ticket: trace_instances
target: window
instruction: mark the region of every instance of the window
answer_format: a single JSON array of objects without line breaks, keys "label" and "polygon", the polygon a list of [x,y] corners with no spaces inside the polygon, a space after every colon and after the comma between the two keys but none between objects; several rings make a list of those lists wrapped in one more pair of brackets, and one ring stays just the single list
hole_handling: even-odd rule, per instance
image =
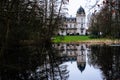
[{"label": "window", "polygon": [[83,28],[83,24],[81,24],[81,28]]},{"label": "window", "polygon": [[81,30],[81,35],[83,32],[83,30]]},{"label": "window", "polygon": [[65,24],[66,28],[68,27],[67,23],[66,26]]},{"label": "window", "polygon": [[64,33],[63,29],[61,32],[62,33]]}]

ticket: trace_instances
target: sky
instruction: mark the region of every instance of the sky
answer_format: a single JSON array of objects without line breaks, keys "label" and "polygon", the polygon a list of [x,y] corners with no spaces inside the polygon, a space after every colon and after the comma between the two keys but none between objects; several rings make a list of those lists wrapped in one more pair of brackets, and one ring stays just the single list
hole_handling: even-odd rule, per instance
[{"label": "sky", "polygon": [[[93,9],[97,8],[93,6],[97,3],[95,2],[98,1],[97,5],[98,4],[99,4],[104,0],[69,0],[68,9],[69,16],[73,15],[71,16],[75,17],[76,15],[76,13],[80,6],[82,6],[85,10],[86,14],[89,14],[89,12],[92,11],[91,8]],[[95,8],[92,8],[93,7]],[[89,11],[89,10],[90,10],[91,11]]]}]

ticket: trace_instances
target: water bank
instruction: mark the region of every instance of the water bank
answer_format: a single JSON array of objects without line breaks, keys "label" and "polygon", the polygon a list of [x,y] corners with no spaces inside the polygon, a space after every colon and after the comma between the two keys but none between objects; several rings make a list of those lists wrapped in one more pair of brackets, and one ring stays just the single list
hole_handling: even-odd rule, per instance
[{"label": "water bank", "polygon": [[120,40],[85,40],[87,41],[82,41],[70,42],[71,43],[81,43],[94,44],[120,44]]}]

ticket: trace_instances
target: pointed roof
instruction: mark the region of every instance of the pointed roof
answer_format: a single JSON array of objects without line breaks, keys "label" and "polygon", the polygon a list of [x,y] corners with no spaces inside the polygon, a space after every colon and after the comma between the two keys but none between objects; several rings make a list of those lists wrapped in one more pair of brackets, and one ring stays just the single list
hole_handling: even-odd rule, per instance
[{"label": "pointed roof", "polygon": [[77,14],[85,14],[85,11],[81,5],[80,7],[77,11]]},{"label": "pointed roof", "polygon": [[87,63],[82,63],[77,65],[78,69],[82,72],[85,70],[86,64]]}]

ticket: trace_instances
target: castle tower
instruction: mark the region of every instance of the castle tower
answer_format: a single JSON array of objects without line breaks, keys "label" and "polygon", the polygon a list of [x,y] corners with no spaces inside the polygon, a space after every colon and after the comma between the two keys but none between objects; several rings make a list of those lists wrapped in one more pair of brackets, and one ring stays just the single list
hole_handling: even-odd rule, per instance
[{"label": "castle tower", "polygon": [[81,35],[85,35],[86,33],[85,20],[86,18],[85,11],[80,5],[80,7],[77,11],[76,18],[77,30],[77,34]]}]

